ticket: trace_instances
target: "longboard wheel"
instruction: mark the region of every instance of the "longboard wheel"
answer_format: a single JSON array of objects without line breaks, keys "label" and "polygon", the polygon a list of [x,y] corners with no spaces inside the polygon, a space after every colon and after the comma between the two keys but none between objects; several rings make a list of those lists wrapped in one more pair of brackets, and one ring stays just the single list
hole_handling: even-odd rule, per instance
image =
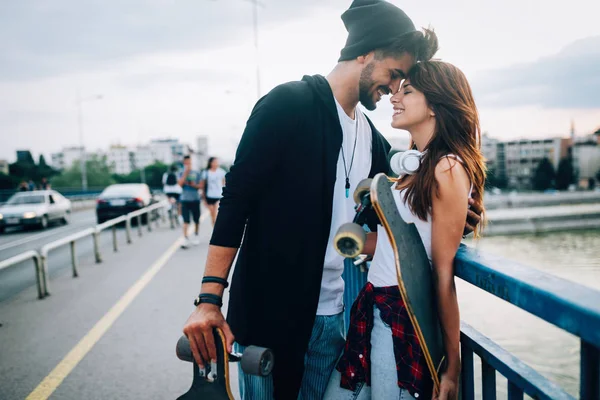
[{"label": "longboard wheel", "polygon": [[241,367],[244,372],[251,375],[262,376],[268,376],[272,371],[274,363],[274,356],[272,350],[263,347],[253,346],[248,346],[243,353],[241,360]]},{"label": "longboard wheel", "polygon": [[354,258],[361,254],[366,242],[366,233],[362,227],[355,223],[346,223],[341,225],[334,238],[334,247],[339,254],[346,258]]},{"label": "longboard wheel", "polygon": [[370,193],[370,189],[372,181],[371,177],[361,180],[358,184],[354,192],[353,197],[354,200],[356,204],[361,204],[364,195]]},{"label": "longboard wheel", "polygon": [[180,337],[177,343],[176,348],[176,354],[179,359],[183,361],[191,362],[193,361],[193,357],[188,339],[185,335]]}]

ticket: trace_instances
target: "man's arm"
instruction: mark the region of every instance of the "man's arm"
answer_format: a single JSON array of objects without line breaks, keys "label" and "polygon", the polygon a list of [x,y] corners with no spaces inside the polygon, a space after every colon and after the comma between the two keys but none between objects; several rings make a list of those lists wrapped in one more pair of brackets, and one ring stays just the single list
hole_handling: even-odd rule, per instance
[{"label": "man's arm", "polygon": [[[290,100],[294,98],[279,86],[257,103],[248,121],[237,151],[235,161],[227,177],[227,185],[224,189],[220,205],[219,214],[214,227],[205,268],[205,276],[212,276],[227,279],[234,259],[241,242],[247,219],[253,203],[270,183],[282,157],[284,146],[282,134],[289,132],[295,121],[291,120],[290,114],[295,108]],[[190,346],[198,365],[203,366],[205,361],[217,359],[212,331],[213,327],[220,327],[226,336],[227,348],[230,352],[234,337],[218,306],[201,302],[188,319],[183,330],[190,342]],[[222,285],[215,283],[203,283],[200,292],[222,296],[224,289]]]},{"label": "man's arm", "polygon": [[186,183],[186,180],[190,170],[186,168],[182,174],[180,178],[177,183],[179,186],[183,188],[183,187]]}]

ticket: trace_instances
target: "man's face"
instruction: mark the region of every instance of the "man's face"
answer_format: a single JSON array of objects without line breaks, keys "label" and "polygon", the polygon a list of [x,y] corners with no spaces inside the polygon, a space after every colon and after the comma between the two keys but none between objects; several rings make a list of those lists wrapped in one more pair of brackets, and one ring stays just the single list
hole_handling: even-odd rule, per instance
[{"label": "man's face", "polygon": [[185,168],[190,169],[191,167],[191,159],[184,159],[183,162]]},{"label": "man's face", "polygon": [[368,56],[372,60],[362,69],[359,85],[359,100],[364,107],[369,110],[375,110],[377,104],[384,95],[397,92],[401,82],[405,77],[410,69],[414,64],[414,57],[408,53],[404,53],[401,57],[397,58],[390,57],[379,60],[375,59],[373,53]]}]

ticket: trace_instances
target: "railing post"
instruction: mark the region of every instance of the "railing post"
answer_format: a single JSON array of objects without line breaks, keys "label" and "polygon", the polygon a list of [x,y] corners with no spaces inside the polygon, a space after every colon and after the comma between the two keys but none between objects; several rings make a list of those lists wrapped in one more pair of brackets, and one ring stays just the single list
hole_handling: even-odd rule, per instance
[{"label": "railing post", "polygon": [[475,400],[474,391],[474,371],[473,350],[463,336],[461,343],[461,361],[462,365],[461,370],[461,384],[462,400]]},{"label": "railing post", "polygon": [[78,277],[78,262],[76,252],[76,247],[75,242],[74,240],[70,242],[71,254],[73,277]]},{"label": "railing post", "polygon": [[481,360],[482,374],[482,395],[483,400],[496,400],[496,372],[494,368],[490,365],[483,359]]},{"label": "railing post", "polygon": [[39,299],[43,299],[45,295],[44,293],[43,274],[41,270],[42,266],[41,263],[41,259],[39,255],[39,254],[32,258],[33,259],[35,267],[36,275],[36,280],[38,292],[38,297]]},{"label": "railing post", "polygon": [[152,221],[151,216],[152,212],[150,211],[148,211],[147,213],[146,211],[147,225],[148,232],[152,232]]},{"label": "railing post", "polygon": [[128,244],[130,244],[132,243],[131,232],[131,218],[132,217],[128,216],[126,218],[126,240]]},{"label": "railing post", "polygon": [[591,399],[596,400],[600,399],[600,350],[593,345],[581,339],[581,343],[580,388],[580,399]]},{"label": "railing post", "polygon": [[137,215],[138,234],[139,237],[142,237],[142,224],[141,215]]},{"label": "railing post", "polygon": [[99,233],[96,231],[95,230],[92,234],[94,246],[95,258],[96,263],[101,263],[102,261],[99,245],[99,238],[98,240]]},{"label": "railing post", "polygon": [[40,271],[42,275],[44,297],[50,295],[48,279],[48,254],[46,253],[42,253],[40,259],[41,257],[41,266]]},{"label": "railing post", "polygon": [[164,207],[160,208],[160,212],[162,221],[164,224],[166,221],[166,209],[167,208]]},{"label": "railing post", "polygon": [[112,228],[113,247],[114,252],[118,252],[118,248],[117,237],[116,225],[113,225]]},{"label": "railing post", "polygon": [[524,397],[523,392],[520,388],[513,383],[509,381],[508,384],[508,400],[523,400]]}]

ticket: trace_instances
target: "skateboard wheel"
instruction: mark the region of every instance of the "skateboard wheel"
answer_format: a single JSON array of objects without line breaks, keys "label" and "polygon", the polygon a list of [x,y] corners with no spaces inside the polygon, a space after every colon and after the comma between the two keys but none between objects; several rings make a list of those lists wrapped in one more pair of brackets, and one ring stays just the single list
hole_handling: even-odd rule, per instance
[{"label": "skateboard wheel", "polygon": [[241,367],[244,372],[251,375],[262,376],[268,376],[272,371],[274,363],[274,355],[271,349],[255,346],[248,346],[243,353],[241,360]]},{"label": "skateboard wheel", "polygon": [[361,226],[355,223],[346,223],[341,225],[334,238],[334,247],[339,254],[346,258],[354,258],[361,254],[366,241],[366,233]]},{"label": "skateboard wheel", "polygon": [[191,362],[193,361],[193,357],[190,346],[188,338],[185,336],[181,336],[178,341],[176,347],[176,353],[178,358],[183,361]]},{"label": "skateboard wheel", "polygon": [[365,179],[361,180],[358,184],[354,192],[353,197],[354,200],[356,204],[361,204],[363,198],[365,194],[370,193],[370,189],[372,181],[371,177]]}]

